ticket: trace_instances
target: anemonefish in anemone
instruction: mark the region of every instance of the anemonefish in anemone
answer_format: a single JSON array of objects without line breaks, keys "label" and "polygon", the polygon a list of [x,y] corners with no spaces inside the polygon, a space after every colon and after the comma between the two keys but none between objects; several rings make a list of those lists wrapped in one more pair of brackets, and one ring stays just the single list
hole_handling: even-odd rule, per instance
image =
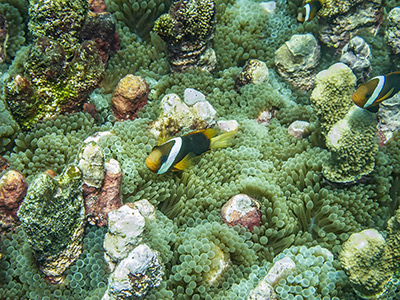
[{"label": "anemonefish in anemone", "polygon": [[318,11],[322,8],[323,5],[326,0],[311,0],[311,1],[307,3],[304,5],[302,10],[300,14],[299,12],[298,18],[297,18],[299,22],[306,22],[311,20],[316,16]]},{"label": "anemonefish in anemone", "polygon": [[356,105],[360,107],[368,110],[372,112],[377,112],[379,108],[379,104],[383,101],[390,98],[400,91],[400,71],[389,73],[389,74],[377,76],[364,83],[360,85],[354,93],[352,97],[353,101]]},{"label": "anemonefish in anemone", "polygon": [[183,170],[191,165],[194,157],[198,156],[211,149],[218,148],[227,147],[231,145],[232,138],[236,134],[237,130],[226,132],[217,136],[217,130],[210,128],[191,132],[181,137],[173,138],[161,144],[154,147],[152,151],[146,159],[145,163],[149,170],[158,174],[163,174],[170,171],[175,172]]}]

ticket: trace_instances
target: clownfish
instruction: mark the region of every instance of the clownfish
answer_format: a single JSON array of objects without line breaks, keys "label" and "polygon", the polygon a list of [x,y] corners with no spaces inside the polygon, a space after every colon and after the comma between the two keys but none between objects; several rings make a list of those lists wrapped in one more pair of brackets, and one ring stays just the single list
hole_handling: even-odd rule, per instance
[{"label": "clownfish", "polygon": [[207,151],[216,148],[227,147],[231,145],[232,137],[236,134],[237,130],[231,131],[218,135],[217,134],[217,130],[210,128],[191,132],[181,137],[173,138],[161,144],[154,147],[152,151],[145,160],[145,163],[149,170],[158,174],[163,174],[170,171],[175,172],[183,170],[190,166],[194,157],[198,156]]},{"label": "clownfish", "polygon": [[312,20],[317,14],[317,13],[322,7],[325,0],[311,0],[311,1],[307,3],[304,5],[302,10],[300,14],[299,12],[298,18],[297,18],[299,22],[306,22]]},{"label": "clownfish", "polygon": [[400,91],[400,71],[389,73],[389,74],[377,76],[362,84],[358,88],[353,94],[352,98],[354,103],[358,106],[372,112],[376,113],[379,108],[379,104],[383,101],[390,98]]}]

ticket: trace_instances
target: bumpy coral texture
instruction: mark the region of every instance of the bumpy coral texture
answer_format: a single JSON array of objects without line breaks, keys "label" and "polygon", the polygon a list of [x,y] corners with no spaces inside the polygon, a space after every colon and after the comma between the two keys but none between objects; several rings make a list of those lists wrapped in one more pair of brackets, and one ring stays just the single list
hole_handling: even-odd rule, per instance
[{"label": "bumpy coral texture", "polygon": [[55,1],[41,0],[30,0],[29,14],[30,18],[28,26],[31,33],[34,38],[44,37],[45,36],[57,40],[64,48],[69,59],[74,53],[75,49],[79,46],[79,32],[86,15],[88,7],[88,2],[84,0],[71,1],[59,0]]},{"label": "bumpy coral texture", "polygon": [[1,267],[0,272],[0,298],[5,299],[33,299],[37,300],[50,299],[83,299],[100,300],[106,290],[108,273],[106,263],[104,259],[103,241],[106,228],[86,227],[82,254],[66,273],[65,284],[60,286],[50,284],[45,278],[43,274],[38,268],[30,246],[27,241],[27,237],[22,228],[17,229],[15,233],[9,233],[2,240],[0,251],[4,256],[0,263]]}]

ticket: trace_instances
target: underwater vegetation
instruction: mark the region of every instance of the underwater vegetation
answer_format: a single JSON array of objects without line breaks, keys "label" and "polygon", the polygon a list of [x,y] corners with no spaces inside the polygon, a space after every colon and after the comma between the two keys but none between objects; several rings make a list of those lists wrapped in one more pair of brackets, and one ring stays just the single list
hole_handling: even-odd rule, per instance
[{"label": "underwater vegetation", "polygon": [[279,0],[267,2],[255,0],[130,0],[126,1],[78,0],[0,0],[0,299],[208,299],[319,299],[323,300],[378,299],[400,299],[400,225],[400,105],[398,73],[400,66],[400,5],[398,1],[362,0]]}]

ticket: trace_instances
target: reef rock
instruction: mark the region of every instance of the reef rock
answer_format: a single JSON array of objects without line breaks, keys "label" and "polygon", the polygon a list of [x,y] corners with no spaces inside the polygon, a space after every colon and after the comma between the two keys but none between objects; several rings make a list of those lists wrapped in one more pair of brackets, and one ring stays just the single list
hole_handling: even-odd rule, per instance
[{"label": "reef rock", "polygon": [[257,122],[265,126],[268,126],[273,118],[275,118],[277,113],[277,109],[272,108],[274,109],[265,110],[260,112],[259,116],[257,118]]},{"label": "reef rock", "polygon": [[235,89],[239,89],[243,86],[250,83],[256,84],[260,84],[268,81],[269,77],[269,71],[267,65],[262,61],[255,59],[249,59],[246,63],[242,70],[239,74],[235,81]]},{"label": "reef rock", "polygon": [[223,220],[226,224],[230,226],[239,225],[246,227],[249,231],[253,230],[254,226],[260,226],[261,221],[260,204],[254,199],[244,194],[238,194],[233,197],[221,207],[221,216]]},{"label": "reef rock", "polygon": [[34,38],[45,37],[45,36],[58,41],[62,46],[65,49],[67,57],[72,57],[79,44],[79,33],[86,16],[88,5],[88,0],[63,1],[57,0],[29,0],[29,18],[28,29]]},{"label": "reef rock", "polygon": [[380,104],[380,107],[377,115],[378,119],[378,123],[377,128],[380,139],[380,144],[383,145],[387,143],[393,136],[394,132],[400,130],[400,94],[398,93],[390,99]]},{"label": "reef rock", "polygon": [[315,68],[319,62],[320,54],[320,48],[316,39],[312,34],[298,34],[292,36],[290,40],[280,47],[275,53],[275,64],[278,74],[294,86],[306,90],[310,90],[313,86],[315,72]]},{"label": "reef rock", "polygon": [[209,46],[212,39],[215,26],[215,19],[216,7],[213,0],[176,0],[171,6],[168,14],[163,14],[156,20],[153,30],[166,42],[168,49],[168,57],[172,70],[177,71],[182,71],[186,69],[196,67],[207,71],[211,71],[215,68],[216,62],[216,56],[214,51]]},{"label": "reef rock", "polygon": [[239,123],[235,120],[218,120],[217,123],[217,127],[222,131],[226,132],[233,131],[237,131],[239,127]]},{"label": "reef rock", "polygon": [[104,164],[105,172],[103,183],[100,189],[87,187],[83,186],[85,201],[85,210],[87,219],[90,224],[100,226],[107,226],[108,222],[108,213],[122,206],[120,190],[121,188],[121,183],[123,174],[119,162],[113,159],[111,159]]},{"label": "reef rock", "polygon": [[76,51],[72,60],[68,61],[65,51],[61,44],[55,40],[52,40],[46,37],[41,37],[36,40],[36,42],[31,45],[24,65],[25,69],[23,74],[19,74],[12,78],[6,83],[4,91],[5,99],[13,117],[18,124],[24,129],[30,129],[39,121],[48,118],[67,112],[75,112],[81,110],[84,102],[88,96],[98,85],[104,74],[104,66],[101,62],[97,47],[93,41],[85,41]]},{"label": "reef rock", "polygon": [[294,137],[298,139],[300,139],[304,137],[309,133],[309,129],[310,123],[306,121],[302,121],[298,120],[290,124],[290,125],[288,128],[288,133]]},{"label": "reef rock", "polygon": [[145,223],[145,219],[141,214],[139,210],[130,203],[128,203],[119,208],[108,213],[108,231],[105,236],[104,241],[104,248],[106,252],[106,260],[110,262],[110,266],[125,258],[131,250],[141,242]]},{"label": "reef rock", "polygon": [[184,101],[187,105],[191,106],[197,103],[197,102],[201,102],[206,101],[205,96],[204,94],[197,90],[190,88],[186,88],[184,92]]},{"label": "reef rock", "polygon": [[129,253],[116,267],[114,272],[109,276],[107,291],[101,300],[118,299],[143,299],[150,289],[160,285],[164,272],[164,268],[161,263],[161,260],[158,253],[145,244],[141,244],[133,249]]},{"label": "reef rock", "polygon": [[27,194],[17,214],[22,223],[22,226],[26,233],[28,241],[35,253],[40,270],[54,282],[61,282],[63,273],[79,256],[82,250],[82,244],[85,222],[85,216],[83,198],[81,191],[82,178],[82,174],[78,167],[74,165],[68,165],[63,171],[61,175],[54,178],[45,173],[40,174],[33,179],[28,189]]},{"label": "reef rock", "polygon": [[352,95],[355,89],[356,79],[350,68],[342,63],[338,63],[317,74],[316,79],[316,86],[312,93],[310,98],[311,104],[319,119],[326,144],[331,153],[331,158],[324,164],[323,171],[325,178],[332,182],[341,183],[353,183],[370,173],[374,170],[375,162],[375,156],[378,150],[375,125],[376,121],[375,114],[359,108],[354,105],[352,99]]},{"label": "reef rock", "polygon": [[342,50],[342,54],[340,60],[344,64],[348,65],[356,76],[358,82],[365,82],[369,77],[371,70],[371,64],[370,60],[372,59],[371,52],[369,45],[360,37],[356,36],[349,41]]},{"label": "reef rock", "polygon": [[160,105],[162,111],[160,117],[152,123],[150,125],[151,131],[155,137],[166,137],[175,135],[185,128],[189,128],[195,130],[203,129],[212,126],[216,121],[216,111],[208,101],[203,101],[195,102],[194,106],[189,106],[182,101],[177,94],[168,94],[163,97]]},{"label": "reef rock", "polygon": [[103,182],[105,174],[104,161],[104,155],[102,150],[97,143],[93,142],[88,143],[83,145],[78,154],[77,160],[78,166],[82,172],[82,176],[83,184],[89,187],[100,188]]},{"label": "reef rock", "polygon": [[27,192],[28,186],[25,179],[22,174],[14,170],[10,170],[3,175],[0,179],[0,233],[7,231],[13,228],[18,223],[17,212]]},{"label": "reef rock", "polygon": [[[94,40],[99,50],[100,55],[104,65],[107,61],[109,56],[110,51],[114,51],[119,50],[119,39],[116,30],[116,26],[111,14],[111,13],[105,11],[101,12],[92,11],[90,10],[87,15],[84,22],[80,32],[80,38],[83,40]],[[101,4],[94,9],[101,10]]]},{"label": "reef rock", "polygon": [[276,2],[274,1],[270,1],[266,2],[261,2],[259,3],[261,8],[266,12],[269,13],[274,13],[276,9]]},{"label": "reef rock", "polygon": [[[376,29],[382,21],[383,16],[381,8],[382,4],[382,0],[356,1],[348,1],[338,0],[343,3],[348,2],[347,9],[340,9],[341,5],[337,5],[337,8],[334,8],[334,5],[330,6],[333,12],[326,15],[330,17],[329,22],[321,22],[319,33],[319,40],[328,46],[340,50],[348,43],[351,38],[355,37],[360,29],[366,28],[375,34]],[[325,9],[321,9],[319,15],[324,16]],[[334,4],[335,1],[329,1]]]},{"label": "reef rock", "polygon": [[388,25],[386,26],[385,37],[388,44],[392,50],[392,51],[395,55],[400,54],[400,7],[394,7],[389,13],[387,17]]},{"label": "reef rock", "polygon": [[289,257],[285,257],[275,262],[271,269],[268,272],[268,273],[249,294],[248,300],[277,300],[278,298],[274,290],[274,286],[280,281],[278,280],[285,279],[289,275],[290,271],[293,271],[296,267],[295,262]]},{"label": "reef rock", "polygon": [[115,118],[120,121],[123,120],[134,120],[137,116],[138,111],[147,103],[150,90],[148,85],[144,79],[140,76],[136,76],[129,74],[122,78],[119,82],[114,92],[112,99],[112,108]]}]

